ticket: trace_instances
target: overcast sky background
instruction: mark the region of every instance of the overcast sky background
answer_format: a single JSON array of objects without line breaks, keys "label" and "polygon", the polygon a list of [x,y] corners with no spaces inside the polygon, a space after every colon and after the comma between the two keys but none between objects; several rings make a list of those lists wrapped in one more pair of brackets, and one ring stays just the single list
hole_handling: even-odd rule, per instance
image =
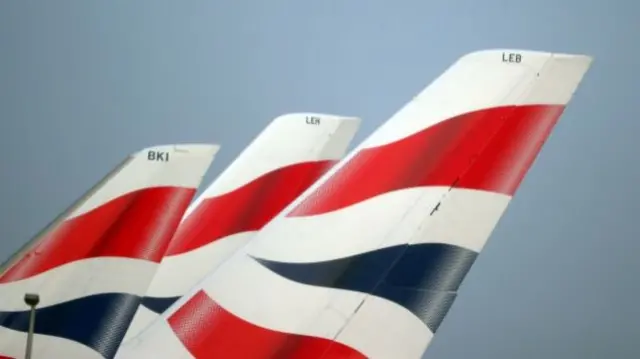
[{"label": "overcast sky background", "polygon": [[30,1],[0,1],[0,260],[6,258],[127,155],[149,145],[180,142],[218,142],[223,146],[206,180],[211,181],[274,116],[293,111],[313,111],[362,116],[364,123],[355,141],[363,139],[462,54],[484,48],[511,47],[595,55],[594,64],[461,289],[459,297],[426,354],[429,359],[540,358],[640,358],[638,297],[640,293],[639,228],[640,192],[635,191],[640,177],[637,158],[640,151],[639,89],[640,5],[630,0],[444,1],[321,0],[135,1]]}]

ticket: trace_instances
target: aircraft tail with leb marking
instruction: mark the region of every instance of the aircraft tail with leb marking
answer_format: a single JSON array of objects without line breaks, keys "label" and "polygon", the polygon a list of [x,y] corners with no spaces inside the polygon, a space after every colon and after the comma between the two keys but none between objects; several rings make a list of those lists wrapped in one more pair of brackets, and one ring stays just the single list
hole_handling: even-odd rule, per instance
[{"label": "aircraft tail with leb marking", "polygon": [[123,358],[249,358],[326,359],[333,358],[416,359],[422,356],[457,295],[459,287],[593,61],[589,56],[520,50],[486,50],[466,54],[371,135],[257,234],[253,241],[220,266],[192,290],[118,354]]}]

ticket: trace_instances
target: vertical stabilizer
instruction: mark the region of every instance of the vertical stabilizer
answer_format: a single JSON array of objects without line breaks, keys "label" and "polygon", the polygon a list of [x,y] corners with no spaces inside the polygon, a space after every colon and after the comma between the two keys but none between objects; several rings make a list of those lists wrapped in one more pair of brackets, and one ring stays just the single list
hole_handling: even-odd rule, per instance
[{"label": "vertical stabilizer", "polygon": [[33,358],[109,358],[113,357],[172,237],[199,184],[218,150],[218,145],[185,144],[150,147],[132,155],[113,171],[33,240],[7,267],[0,277],[0,354],[16,357],[23,357],[29,313],[23,301],[24,293],[36,293],[41,296],[37,309]]},{"label": "vertical stabilizer", "polygon": [[191,206],[172,240],[167,253],[128,332],[125,340],[135,335],[202,279],[205,275],[251,239],[262,227],[327,171],[344,155],[360,124],[360,119],[335,115],[311,113],[294,113],[281,116],[273,120],[238,157],[204,192]]},{"label": "vertical stabilizer", "polygon": [[155,355],[159,358],[332,358],[419,359],[454,301],[462,280],[486,242],[519,185],[591,64],[589,56],[518,50],[484,50],[465,55],[371,135],[285,211],[261,230],[254,240],[216,270],[166,313],[167,320],[154,323],[128,349],[126,359]]}]

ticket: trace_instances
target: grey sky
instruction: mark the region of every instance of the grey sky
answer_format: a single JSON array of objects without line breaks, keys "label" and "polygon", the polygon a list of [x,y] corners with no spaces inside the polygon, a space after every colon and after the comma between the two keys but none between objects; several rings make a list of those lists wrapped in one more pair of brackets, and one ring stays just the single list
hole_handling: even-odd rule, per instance
[{"label": "grey sky", "polygon": [[475,49],[502,47],[585,53],[595,56],[595,63],[463,286],[458,299],[426,354],[429,359],[540,358],[640,358],[637,298],[640,293],[639,231],[640,193],[635,190],[640,177],[636,156],[640,151],[638,105],[639,5],[630,0],[444,1],[321,0],[223,1],[0,1],[0,210],[0,260],[13,252],[129,153],[149,145],[179,142],[218,142],[224,145],[206,181],[212,180],[273,117],[291,111],[319,111],[361,116],[365,120],[356,140],[361,140],[459,56]]}]

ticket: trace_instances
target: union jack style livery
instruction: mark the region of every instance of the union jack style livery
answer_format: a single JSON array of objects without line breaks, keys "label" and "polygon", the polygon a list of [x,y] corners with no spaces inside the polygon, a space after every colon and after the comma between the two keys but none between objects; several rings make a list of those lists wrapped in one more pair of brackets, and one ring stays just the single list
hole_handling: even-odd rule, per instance
[{"label": "union jack style livery", "polygon": [[113,358],[182,217],[219,148],[215,145],[186,144],[159,146],[145,149],[129,157],[32,241],[15,258],[0,275],[0,356],[23,358],[29,319],[28,307],[23,302],[24,293],[38,293],[41,299],[37,309],[33,358]]},{"label": "union jack style livery", "polygon": [[514,50],[484,50],[465,55],[371,135],[260,232],[253,241],[222,264],[160,319],[122,348],[118,356],[124,358],[319,358],[420,358],[455,299],[460,284],[489,237],[513,195],[591,64],[589,56]]},{"label": "union jack style livery", "polygon": [[252,238],[256,232],[281,211],[343,157],[360,124],[360,118],[314,113],[292,113],[275,118],[237,158],[203,193],[190,207],[175,235],[157,273],[124,340],[134,336],[222,262]]}]

